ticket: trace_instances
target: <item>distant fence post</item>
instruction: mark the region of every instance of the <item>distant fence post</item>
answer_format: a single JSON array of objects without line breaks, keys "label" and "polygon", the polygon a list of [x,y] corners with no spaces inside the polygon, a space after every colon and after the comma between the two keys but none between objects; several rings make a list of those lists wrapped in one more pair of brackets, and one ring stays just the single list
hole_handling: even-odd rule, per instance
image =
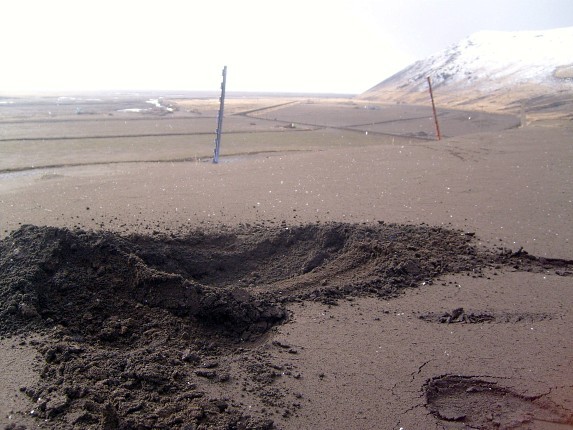
[{"label": "distant fence post", "polygon": [[220,149],[222,128],[223,121],[224,107],[225,92],[226,82],[226,78],[227,66],[224,66],[222,73],[223,81],[222,79],[221,88],[220,104],[217,121],[217,125],[213,163],[217,164],[219,160]]},{"label": "distant fence post", "polygon": [[441,136],[437,115],[434,100],[431,82],[431,79],[428,75],[427,80],[429,87],[429,89],[431,100],[433,112],[434,121],[435,123],[437,140],[441,140]]}]

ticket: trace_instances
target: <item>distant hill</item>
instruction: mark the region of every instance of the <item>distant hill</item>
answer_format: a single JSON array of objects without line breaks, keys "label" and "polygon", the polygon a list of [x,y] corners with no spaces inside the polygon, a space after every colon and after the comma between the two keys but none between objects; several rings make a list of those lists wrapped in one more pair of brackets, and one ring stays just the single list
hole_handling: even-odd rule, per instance
[{"label": "distant hill", "polygon": [[573,102],[573,27],[552,30],[512,32],[488,31],[478,32],[438,53],[411,65],[360,95],[359,99],[383,102],[426,103],[428,99],[427,76],[431,77],[437,103],[450,106],[480,107],[485,110],[518,109],[523,104],[527,110],[539,112],[544,110],[559,111],[561,106],[571,106]]}]

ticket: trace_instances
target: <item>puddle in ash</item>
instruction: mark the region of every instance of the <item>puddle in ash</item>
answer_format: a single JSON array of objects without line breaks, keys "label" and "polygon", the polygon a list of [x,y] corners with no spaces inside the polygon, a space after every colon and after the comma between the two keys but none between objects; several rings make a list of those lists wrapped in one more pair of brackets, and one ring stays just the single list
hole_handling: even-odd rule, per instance
[{"label": "puddle in ash", "polygon": [[445,375],[428,380],[424,386],[427,407],[434,416],[441,420],[460,423],[466,428],[476,428],[480,429],[499,428],[509,429],[514,428],[528,428],[536,422],[573,425],[573,415],[549,401],[540,396],[523,396],[507,388],[502,387],[495,383],[468,376]]},{"label": "puddle in ash", "polygon": [[[41,331],[45,340],[35,344],[45,360],[38,385],[21,389],[35,402],[32,415],[42,419],[42,428],[273,428],[271,411],[261,416],[251,416],[237,403],[208,396],[205,384],[230,384],[250,378],[248,384],[261,398],[263,404],[276,404],[279,388],[269,389],[269,382],[256,377],[267,370],[277,377],[288,377],[296,371],[276,373],[246,341],[256,339],[288,317],[282,305],[293,300],[318,300],[330,303],[345,295],[367,293],[389,298],[401,289],[426,283],[443,274],[470,270],[477,277],[488,264],[501,264],[531,270],[546,270],[547,265],[572,270],[569,262],[541,261],[522,252],[497,254],[476,248],[473,237],[460,232],[424,226],[384,225],[319,224],[294,227],[241,226],[167,236],[121,236],[107,232],[91,232],[44,227],[24,226],[0,242],[0,335],[10,335]],[[234,375],[230,362],[260,363],[265,369]]]}]

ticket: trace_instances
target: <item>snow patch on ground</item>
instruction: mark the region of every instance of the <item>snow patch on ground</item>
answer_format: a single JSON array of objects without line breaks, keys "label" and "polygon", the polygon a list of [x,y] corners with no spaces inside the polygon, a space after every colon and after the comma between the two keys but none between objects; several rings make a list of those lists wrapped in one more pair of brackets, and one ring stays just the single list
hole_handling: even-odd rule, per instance
[{"label": "snow patch on ground", "polygon": [[121,109],[117,111],[119,112],[143,113],[152,111],[154,109],[158,109],[161,111],[172,113],[174,110],[172,107],[163,105],[161,98],[153,98],[155,99],[150,99],[145,102],[154,106],[154,108],[149,108],[145,109],[141,108],[133,108]]},{"label": "snow patch on ground", "polygon": [[124,112],[139,113],[149,111],[150,109],[132,108],[128,108],[126,109],[121,109],[117,111],[120,112]]},{"label": "snow patch on ground", "polygon": [[164,110],[168,112],[173,112],[173,108],[166,106],[163,105],[161,99],[151,99],[145,102],[151,104],[160,109]]}]

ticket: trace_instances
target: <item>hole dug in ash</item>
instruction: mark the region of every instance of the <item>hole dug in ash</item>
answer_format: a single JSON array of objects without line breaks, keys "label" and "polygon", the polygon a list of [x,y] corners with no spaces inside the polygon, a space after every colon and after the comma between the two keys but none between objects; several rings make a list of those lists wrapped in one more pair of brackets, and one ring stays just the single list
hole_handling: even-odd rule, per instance
[{"label": "hole dug in ash", "polygon": [[495,428],[513,429],[518,428],[529,428],[537,422],[573,425],[573,414],[540,396],[525,396],[491,382],[469,376],[449,375],[444,375],[428,380],[423,387],[426,399],[426,407],[437,418],[444,421],[463,424],[464,428],[488,429]]}]

